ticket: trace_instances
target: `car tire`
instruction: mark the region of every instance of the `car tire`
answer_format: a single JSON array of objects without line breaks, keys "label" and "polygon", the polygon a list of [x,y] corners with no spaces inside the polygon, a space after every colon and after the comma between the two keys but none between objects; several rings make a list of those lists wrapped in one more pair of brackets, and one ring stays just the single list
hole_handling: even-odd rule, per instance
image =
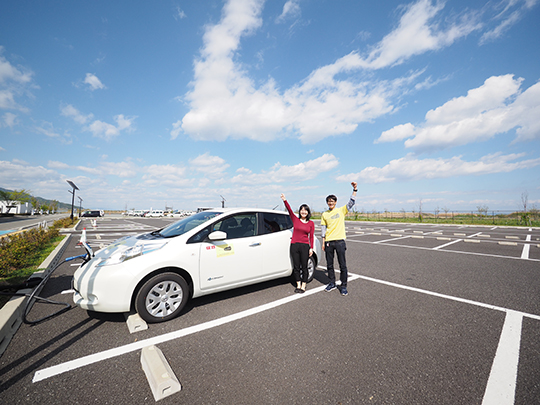
[{"label": "car tire", "polygon": [[178,316],[186,304],[189,297],[189,287],[185,279],[176,273],[167,272],[156,275],[144,283],[138,291],[135,301],[135,310],[143,320],[149,323],[154,323],[165,322]]},{"label": "car tire", "polygon": [[315,258],[312,256],[308,258],[308,277],[307,282],[309,283],[313,280],[315,272],[316,266]]},{"label": "car tire", "polygon": [[[316,266],[316,262],[314,257],[309,257],[308,260],[308,276],[307,283],[309,283],[313,280]],[[293,273],[291,276],[291,283],[293,283],[293,285],[297,285],[295,280],[294,275]]]}]

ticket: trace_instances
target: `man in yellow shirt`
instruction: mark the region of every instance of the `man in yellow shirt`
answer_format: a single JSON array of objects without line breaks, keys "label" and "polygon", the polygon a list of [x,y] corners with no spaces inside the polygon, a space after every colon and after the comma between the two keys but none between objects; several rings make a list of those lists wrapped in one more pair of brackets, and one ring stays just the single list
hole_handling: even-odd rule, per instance
[{"label": "man in yellow shirt", "polygon": [[340,278],[341,284],[339,288],[342,296],[348,295],[347,284],[348,273],[345,254],[346,248],[345,217],[348,211],[354,206],[357,190],[357,183],[352,181],[353,192],[347,205],[336,208],[337,198],[335,195],[329,195],[326,200],[329,209],[322,214],[321,218],[322,238],[323,240],[322,247],[325,252],[328,275],[330,282],[326,287],[325,291],[329,292],[337,288],[335,282],[334,255],[336,252],[340,269]]}]

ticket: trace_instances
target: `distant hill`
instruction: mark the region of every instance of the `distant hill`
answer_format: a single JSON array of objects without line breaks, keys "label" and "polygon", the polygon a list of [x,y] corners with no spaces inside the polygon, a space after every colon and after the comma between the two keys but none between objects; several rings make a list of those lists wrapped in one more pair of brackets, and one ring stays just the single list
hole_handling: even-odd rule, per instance
[{"label": "distant hill", "polygon": [[[58,210],[61,211],[67,210],[71,210],[71,203],[65,203],[59,202],[58,205]],[[51,204],[53,200],[43,199],[45,198],[34,196],[38,201],[41,205],[49,205]],[[7,191],[13,191],[15,190],[11,190],[0,187],[0,190]]]}]

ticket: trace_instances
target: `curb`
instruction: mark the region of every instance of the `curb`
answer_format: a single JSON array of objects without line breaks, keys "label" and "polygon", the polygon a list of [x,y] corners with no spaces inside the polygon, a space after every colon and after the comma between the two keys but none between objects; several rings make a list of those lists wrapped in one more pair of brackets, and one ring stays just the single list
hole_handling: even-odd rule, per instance
[{"label": "curb", "polygon": [[[13,337],[22,323],[23,313],[28,297],[24,296],[13,296],[0,310],[0,357],[3,355]],[[71,233],[59,243],[55,249],[44,261],[39,267],[44,269],[34,273],[28,278],[43,278],[57,266],[71,238]],[[31,293],[33,289],[22,289],[17,292],[25,295]],[[35,294],[39,294],[38,290]]]}]

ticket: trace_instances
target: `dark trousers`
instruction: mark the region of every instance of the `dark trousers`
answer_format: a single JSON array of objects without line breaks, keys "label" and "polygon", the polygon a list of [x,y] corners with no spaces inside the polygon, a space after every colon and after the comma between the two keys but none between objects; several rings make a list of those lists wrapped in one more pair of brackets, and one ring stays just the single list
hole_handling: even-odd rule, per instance
[{"label": "dark trousers", "polygon": [[346,253],[346,245],[345,240],[334,240],[336,241],[325,242],[325,252],[328,275],[331,283],[335,283],[334,256],[336,252],[339,265],[341,285],[345,288],[347,286],[348,270],[347,269],[345,251]]},{"label": "dark trousers", "polygon": [[297,282],[301,281],[307,284],[308,274],[308,265],[309,251],[310,247],[309,244],[301,243],[293,243],[290,247],[290,253],[292,258],[293,264],[293,271],[294,277]]}]

